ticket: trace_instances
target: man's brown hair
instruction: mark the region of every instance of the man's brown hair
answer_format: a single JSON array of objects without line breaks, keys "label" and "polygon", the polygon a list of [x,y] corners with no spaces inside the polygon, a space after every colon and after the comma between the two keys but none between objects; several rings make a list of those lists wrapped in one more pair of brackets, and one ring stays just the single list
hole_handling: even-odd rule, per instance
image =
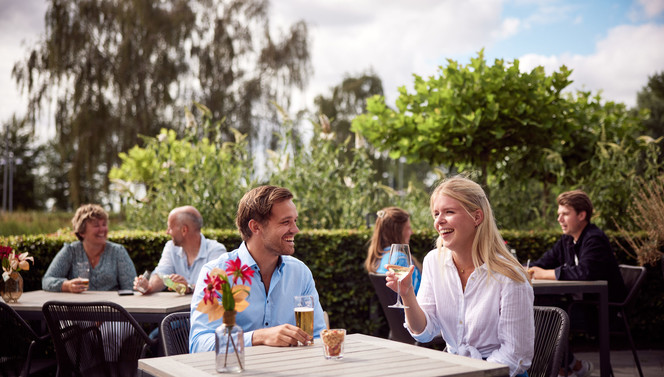
[{"label": "man's brown hair", "polygon": [[578,214],[582,212],[586,212],[586,221],[590,222],[593,212],[593,206],[589,197],[584,191],[580,190],[573,190],[566,192],[562,193],[558,196],[557,201],[559,205],[564,205],[572,207]]},{"label": "man's brown hair", "polygon": [[249,240],[253,234],[249,226],[250,220],[254,220],[261,224],[266,224],[271,215],[272,206],[276,203],[293,198],[293,194],[288,189],[281,187],[267,185],[257,187],[246,193],[239,202],[236,218],[236,225],[244,242]]}]

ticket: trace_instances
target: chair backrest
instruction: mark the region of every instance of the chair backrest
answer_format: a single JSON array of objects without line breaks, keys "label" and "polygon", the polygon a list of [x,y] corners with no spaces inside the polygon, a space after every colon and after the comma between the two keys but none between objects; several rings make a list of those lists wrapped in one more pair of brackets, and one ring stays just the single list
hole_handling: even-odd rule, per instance
[{"label": "chair backrest", "polygon": [[405,319],[404,310],[402,309],[388,308],[388,306],[393,304],[396,302],[397,294],[385,285],[386,283],[384,274],[369,273],[369,277],[373,285],[384,313],[387,319],[390,330],[390,334],[389,339],[410,344],[415,344],[416,342],[409,333],[403,326]]},{"label": "chair backrest", "polygon": [[151,340],[135,319],[121,306],[112,302],[90,302],[84,303],[49,301],[43,305],[42,310],[54,343],[58,365],[58,375],[136,376],[138,359],[145,356],[146,352],[157,341]]},{"label": "chair backrest", "polygon": [[622,303],[613,303],[620,306],[629,306],[637,296],[640,288],[644,281],[646,276],[646,268],[642,266],[634,266],[622,264],[618,266],[619,268],[628,293],[625,299]]},{"label": "chair backrest", "polygon": [[161,322],[160,329],[163,347],[165,356],[169,356],[189,353],[190,316],[190,312],[178,312],[167,315]]},{"label": "chair backrest", "polygon": [[27,375],[30,368],[31,360],[37,344],[47,337],[40,337],[34,331],[13,308],[0,300],[0,327],[2,330],[2,341],[0,341],[0,375]]},{"label": "chair backrest", "polygon": [[558,372],[567,348],[569,329],[570,324],[568,314],[563,310],[556,307],[534,306],[535,334],[534,355],[531,366],[528,372],[528,377],[556,377]]}]

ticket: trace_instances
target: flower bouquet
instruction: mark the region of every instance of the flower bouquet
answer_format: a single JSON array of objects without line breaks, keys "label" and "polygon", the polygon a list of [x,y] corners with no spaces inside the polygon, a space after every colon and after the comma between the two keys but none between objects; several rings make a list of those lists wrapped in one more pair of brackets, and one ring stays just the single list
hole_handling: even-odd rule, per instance
[{"label": "flower bouquet", "polygon": [[[197,307],[197,310],[208,315],[209,321],[215,321],[223,316],[223,323],[215,332],[216,368],[217,372],[240,372],[244,370],[244,343],[243,330],[235,322],[236,313],[245,310],[249,305],[246,300],[250,291],[250,287],[237,284],[238,280],[250,284],[255,272],[246,265],[241,265],[240,258],[226,261],[226,271],[216,267],[208,273],[205,280],[204,297]],[[235,357],[229,358],[229,354],[235,354]]]},{"label": "flower bouquet", "polygon": [[34,258],[29,256],[28,251],[17,255],[15,251],[11,247],[5,246],[0,246],[0,258],[3,271],[2,276],[2,280],[0,283],[0,293],[3,299],[7,302],[11,301],[16,302],[23,292],[23,280],[21,276],[18,272],[22,270],[29,270],[30,265],[29,265],[28,261],[32,261],[34,264]]}]

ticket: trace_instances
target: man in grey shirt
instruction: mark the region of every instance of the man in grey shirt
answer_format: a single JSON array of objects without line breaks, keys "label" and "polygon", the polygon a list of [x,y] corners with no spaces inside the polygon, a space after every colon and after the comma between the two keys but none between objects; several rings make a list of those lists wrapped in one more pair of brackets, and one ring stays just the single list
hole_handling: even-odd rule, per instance
[{"label": "man in grey shirt", "polygon": [[146,294],[163,290],[165,286],[159,275],[166,276],[176,283],[181,283],[187,286],[187,292],[191,292],[198,277],[199,272],[204,264],[217,258],[227,251],[224,245],[214,240],[206,239],[200,231],[203,224],[202,216],[197,209],[192,206],[186,206],[173,209],[168,216],[168,227],[167,232],[172,238],[165,246],[159,263],[149,280],[139,275],[134,281],[134,288]]}]

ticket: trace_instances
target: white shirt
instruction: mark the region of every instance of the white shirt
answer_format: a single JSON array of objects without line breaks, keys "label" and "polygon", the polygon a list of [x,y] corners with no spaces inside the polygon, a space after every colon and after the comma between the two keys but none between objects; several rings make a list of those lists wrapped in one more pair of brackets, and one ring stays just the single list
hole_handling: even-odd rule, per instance
[{"label": "white shirt", "polygon": [[475,269],[468,279],[465,291],[462,290],[461,281],[449,250],[443,249],[440,252],[434,248],[424,259],[422,279],[417,299],[426,316],[427,324],[423,332],[417,335],[410,333],[417,341],[424,342],[430,341],[434,336],[441,333],[447,344],[448,352],[507,365],[510,370],[510,377],[522,373],[530,367],[534,352],[534,323],[533,302],[534,298],[532,286],[528,282],[518,283],[496,272],[490,276],[485,264]]},{"label": "white shirt", "polygon": [[216,259],[227,251],[224,245],[215,240],[208,240],[201,234],[201,240],[198,255],[190,267],[188,264],[186,254],[181,246],[175,246],[172,240],[168,241],[164,248],[159,262],[154,272],[164,274],[177,274],[183,276],[189,284],[195,284],[197,280],[201,268],[208,262]]}]

